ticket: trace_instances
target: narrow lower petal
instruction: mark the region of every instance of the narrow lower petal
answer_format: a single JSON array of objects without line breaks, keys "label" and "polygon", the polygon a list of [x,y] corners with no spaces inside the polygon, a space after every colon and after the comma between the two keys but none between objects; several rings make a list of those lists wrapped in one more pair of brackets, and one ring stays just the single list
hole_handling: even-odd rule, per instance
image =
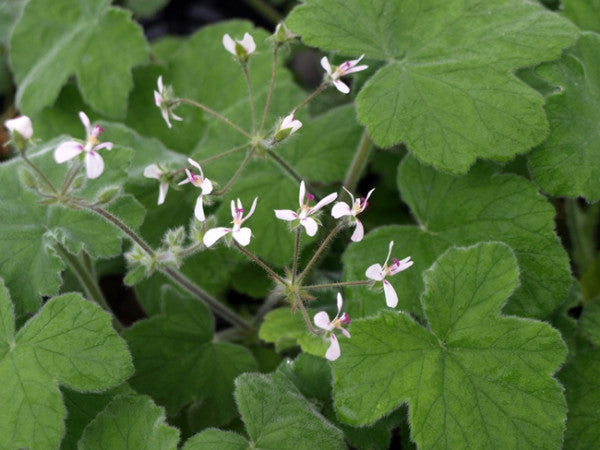
[{"label": "narrow lower petal", "polygon": [[178,183],[178,185],[181,185],[186,184],[192,182],[193,177],[192,176],[191,172],[186,168],[185,170],[186,174],[186,179],[185,179]]},{"label": "narrow lower petal", "polygon": [[163,100],[162,96],[159,92],[155,91],[154,92],[154,101],[156,106],[160,108],[162,104]]},{"label": "narrow lower petal", "polygon": [[102,149],[106,149],[110,151],[114,146],[114,144],[110,142],[105,142],[97,145],[92,148],[93,151],[97,151]]},{"label": "narrow lower petal", "polygon": [[311,237],[315,235],[316,234],[318,230],[318,226],[317,222],[313,219],[309,217],[300,220],[301,225],[305,228],[307,235]]},{"label": "narrow lower petal", "polygon": [[207,231],[203,238],[203,242],[206,247],[211,247],[214,243],[227,234],[231,231],[229,228],[221,227],[217,227],[219,228],[214,228]]},{"label": "narrow lower petal", "polygon": [[323,311],[319,311],[321,312],[316,313],[313,319],[314,324],[318,327],[325,330],[330,331],[331,331],[332,327],[330,327],[330,321],[327,312]]},{"label": "narrow lower petal", "polygon": [[68,141],[59,145],[56,149],[54,153],[54,158],[57,163],[62,163],[73,158],[78,155],[83,151],[83,146],[79,143],[75,141]]},{"label": "narrow lower petal", "polygon": [[168,191],[169,185],[169,184],[165,182],[161,182],[159,186],[159,192],[158,203],[156,204],[160,205],[164,203]]},{"label": "narrow lower petal", "polygon": [[325,356],[328,360],[333,361],[337,360],[341,354],[339,343],[335,335],[331,333],[331,343],[325,355]]},{"label": "narrow lower petal", "polygon": [[251,236],[251,231],[249,228],[245,227],[238,230],[233,231],[232,233],[233,237],[239,244],[243,246],[247,246],[250,242]]},{"label": "narrow lower petal", "polygon": [[358,242],[362,240],[364,235],[364,228],[361,222],[357,219],[356,220],[356,226],[354,231],[350,239],[354,242]]},{"label": "narrow lower petal", "polygon": [[299,215],[295,212],[291,210],[274,210],[275,214],[277,218],[286,221],[292,221],[297,219]]},{"label": "narrow lower petal", "polygon": [[167,108],[165,107],[160,107],[162,116],[169,128],[172,128],[172,125],[169,119],[169,112]]},{"label": "narrow lower petal", "polygon": [[203,208],[203,197],[201,194],[197,199],[195,206],[194,214],[197,220],[202,221],[206,220]]},{"label": "narrow lower petal", "polygon": [[350,92],[350,88],[343,82],[340,80],[333,80],[333,83],[336,89],[341,92],[345,94],[347,94]]},{"label": "narrow lower petal", "polygon": [[93,179],[98,178],[102,173],[104,169],[104,163],[102,157],[96,152],[91,151],[86,153],[85,157],[85,161],[86,173],[88,178]]},{"label": "narrow lower petal", "polygon": [[352,214],[350,206],[344,202],[337,202],[333,207],[331,213],[334,218],[339,218],[343,216],[351,215]]},{"label": "narrow lower petal", "polygon": [[345,329],[343,328],[339,328],[342,333],[345,337],[350,338],[351,338],[351,334]]},{"label": "narrow lower petal", "polygon": [[374,264],[369,267],[368,268],[365,273],[366,277],[372,280],[376,281],[380,281],[384,279],[383,269],[381,265],[379,264]]},{"label": "narrow lower petal", "polygon": [[144,171],[143,173],[144,177],[150,178],[157,179],[162,175],[162,172],[157,165],[158,164],[152,164],[150,165],[145,167]]},{"label": "narrow lower petal", "polygon": [[385,297],[387,306],[390,307],[394,308],[396,307],[398,302],[398,298],[395,290],[391,284],[387,280],[383,280],[383,284]]}]

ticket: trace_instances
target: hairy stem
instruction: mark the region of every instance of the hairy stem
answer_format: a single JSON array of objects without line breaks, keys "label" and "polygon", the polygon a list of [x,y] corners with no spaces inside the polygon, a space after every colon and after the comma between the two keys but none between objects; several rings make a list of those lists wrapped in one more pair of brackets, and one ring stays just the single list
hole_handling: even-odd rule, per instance
[{"label": "hairy stem", "polygon": [[236,248],[248,257],[262,268],[273,278],[280,282],[281,284],[286,285],[289,283],[284,279],[272,269],[255,255],[233,240]]},{"label": "hairy stem", "polygon": [[67,191],[73,182],[78,173],[82,166],[82,165],[81,161],[78,161],[75,165],[71,166],[68,171],[62,186],[61,187],[61,194],[64,195]]},{"label": "hairy stem", "polygon": [[294,108],[293,112],[295,113],[311,101],[321,92],[329,85],[327,83],[323,83],[312,93],[299,105],[295,108]]},{"label": "hairy stem", "polygon": [[216,196],[220,196],[225,194],[230,188],[236,180],[241,174],[243,170],[250,160],[254,150],[250,150],[241,164],[231,178],[223,188],[214,194]]},{"label": "hairy stem", "polygon": [[293,264],[291,276],[291,283],[292,285],[295,281],[296,276],[297,272],[297,268],[299,255],[299,251],[301,235],[301,229],[299,225],[296,231],[296,235],[294,251]]},{"label": "hairy stem", "polygon": [[174,101],[173,105],[180,103],[188,104],[196,107],[212,115],[225,123],[246,137],[251,139],[251,135],[240,127],[222,115],[218,113],[210,108],[200,103],[190,99],[185,98],[181,98]]},{"label": "hairy stem", "polygon": [[216,155],[204,159],[198,162],[201,165],[203,165],[213,161],[229,155],[234,153],[247,147],[251,144],[249,142],[244,144],[225,151]]},{"label": "hairy stem", "polygon": [[342,221],[335,226],[323,241],[319,247],[316,251],[313,256],[304,269],[297,278],[297,281],[299,284],[308,273],[321,254],[336,234],[340,231],[343,226]]},{"label": "hairy stem", "polygon": [[23,159],[41,178],[44,182],[55,195],[58,195],[58,191],[44,173],[26,156],[24,151],[23,151],[21,152],[20,152]]},{"label": "hairy stem", "polygon": [[254,101],[253,91],[251,82],[248,69],[247,62],[242,64],[242,66],[247,86],[249,97],[250,104],[251,108],[252,128],[253,135],[256,131],[256,113]]},{"label": "hairy stem", "polygon": [[277,67],[277,61],[278,51],[280,46],[278,42],[274,47],[273,54],[273,61],[268,93],[262,117],[259,131],[259,135],[262,135],[264,128],[267,116],[270,106],[271,99],[274,87],[275,76]]},{"label": "hairy stem", "polygon": [[279,156],[276,152],[271,149],[267,149],[266,151],[269,156],[283,169],[283,171],[287,173],[298,183],[302,182],[302,178],[295,170],[295,169]]},{"label": "hairy stem", "polygon": [[311,320],[306,309],[302,300],[297,294],[295,294],[296,300],[296,304],[300,310],[307,325],[310,331],[314,334],[318,334],[312,325]]},{"label": "hairy stem", "polygon": [[303,286],[305,290],[318,289],[323,289],[350,286],[369,285],[372,281],[364,280],[358,280],[354,281],[336,282],[330,283],[326,283],[313,285],[309,285]]}]

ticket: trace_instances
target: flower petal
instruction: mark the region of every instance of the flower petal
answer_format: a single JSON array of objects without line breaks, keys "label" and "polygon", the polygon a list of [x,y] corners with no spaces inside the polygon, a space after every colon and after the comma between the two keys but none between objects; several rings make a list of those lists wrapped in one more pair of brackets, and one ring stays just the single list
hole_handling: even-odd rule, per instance
[{"label": "flower petal", "polygon": [[160,205],[164,203],[168,191],[169,185],[169,184],[165,182],[161,182],[159,186],[159,192],[158,203],[156,204]]},{"label": "flower petal", "polygon": [[203,238],[203,242],[206,247],[211,247],[214,243],[227,234],[231,231],[229,228],[221,227],[217,227],[207,231]]},{"label": "flower petal", "polygon": [[304,203],[306,191],[305,186],[303,179],[300,184],[299,191],[299,203],[300,207],[302,207]]},{"label": "flower petal", "polygon": [[341,92],[345,94],[347,94],[350,92],[350,88],[343,82],[341,80],[337,79],[338,80],[333,80],[333,83],[336,89]]},{"label": "flower petal", "polygon": [[143,174],[143,176],[148,178],[159,179],[159,178],[162,174],[162,172],[159,168],[157,164],[152,164],[150,165],[145,167]]},{"label": "flower petal", "polygon": [[161,95],[158,91],[154,91],[154,101],[156,106],[160,108],[163,101],[163,99]]},{"label": "flower petal", "polygon": [[193,177],[192,176],[191,172],[186,168],[185,170],[186,174],[186,178],[177,184],[180,185],[186,184],[192,182]]},{"label": "flower petal", "polygon": [[203,196],[199,195],[196,202],[195,207],[194,214],[197,220],[202,221],[206,220],[203,208]]},{"label": "flower petal", "polygon": [[201,189],[202,189],[202,194],[205,195],[212,193],[213,187],[211,180],[204,178]]},{"label": "flower petal", "polygon": [[300,221],[301,224],[306,230],[307,235],[311,237],[315,235],[316,234],[318,230],[318,226],[317,222],[313,219],[309,217],[302,219]]},{"label": "flower petal", "polygon": [[104,169],[104,163],[102,158],[99,153],[92,151],[86,153],[85,157],[85,161],[86,173],[88,178],[93,179],[98,178],[102,173]]},{"label": "flower petal", "polygon": [[350,338],[351,338],[351,334],[345,329],[343,328],[339,328],[342,333],[345,337]]},{"label": "flower petal", "polygon": [[320,63],[324,70],[330,75],[332,74],[331,66],[326,56],[324,56],[320,61]]},{"label": "flower petal", "polygon": [[298,218],[298,214],[295,212],[291,210],[274,210],[275,214],[277,218],[286,221],[292,221]]},{"label": "flower petal", "polygon": [[92,134],[91,125],[90,121],[88,117],[84,112],[80,111],[79,114],[80,119],[84,126],[86,130],[86,137]]},{"label": "flower petal", "polygon": [[325,355],[325,356],[328,360],[333,361],[337,360],[341,354],[339,343],[335,335],[331,333],[331,343]]},{"label": "flower petal", "polygon": [[354,231],[350,239],[354,242],[358,242],[362,240],[364,235],[364,228],[360,220],[356,219],[356,226]]},{"label": "flower petal", "polygon": [[25,139],[27,140],[31,138],[33,134],[33,128],[31,120],[28,116],[17,116],[19,117],[5,121],[4,125],[12,134],[16,131]]},{"label": "flower petal", "polygon": [[328,314],[324,311],[319,311],[321,312],[316,313],[313,319],[314,324],[318,327],[325,330],[330,331],[331,331],[332,327],[330,327],[330,322]]},{"label": "flower petal", "polygon": [[396,307],[398,302],[398,298],[394,288],[393,287],[387,280],[383,280],[383,284],[386,301],[387,306],[390,307],[394,308]]},{"label": "flower petal", "polygon": [[93,151],[98,151],[102,149],[106,149],[110,151],[114,146],[115,145],[111,142],[104,142],[97,145],[92,148]]},{"label": "flower petal", "polygon": [[235,41],[231,38],[229,34],[225,34],[223,37],[222,42],[227,51],[236,56],[235,45]]},{"label": "flower petal", "polygon": [[333,207],[331,213],[334,218],[339,218],[343,216],[352,215],[351,209],[349,205],[344,202],[337,202]]},{"label": "flower petal", "polygon": [[379,264],[374,264],[370,266],[369,266],[365,273],[366,277],[372,280],[379,281],[383,280],[385,277],[383,273],[383,269],[381,265]]},{"label": "flower petal", "polygon": [[78,155],[83,151],[83,145],[75,141],[68,141],[60,144],[55,150],[54,158],[57,163],[62,163],[69,160]]},{"label": "flower petal", "polygon": [[310,210],[310,214],[317,211],[328,204],[332,203],[337,197],[337,193],[331,193],[320,201],[313,207]]},{"label": "flower petal", "polygon": [[189,164],[197,168],[201,176],[203,176],[203,173],[200,164],[196,161],[191,158],[188,157],[187,159]]},{"label": "flower petal", "polygon": [[241,45],[245,48],[248,55],[252,54],[256,49],[256,45],[254,40],[252,36],[248,33],[246,31],[243,38],[240,42]]},{"label": "flower petal", "polygon": [[161,74],[158,78],[157,83],[158,89],[161,94],[162,94],[163,90],[164,90],[162,78],[162,76]]},{"label": "flower petal", "polygon": [[234,230],[232,233],[233,237],[239,244],[243,246],[247,246],[250,242],[251,236],[251,232],[250,228],[245,227],[238,230]]},{"label": "flower petal", "polygon": [[387,256],[385,260],[384,265],[386,265],[388,261],[392,251],[394,243],[393,241],[390,241],[389,246],[389,248]]},{"label": "flower petal", "polygon": [[250,210],[247,215],[243,218],[242,222],[246,220],[252,215],[255,210],[257,202],[257,198],[256,196],[251,206]]},{"label": "flower petal", "polygon": [[337,315],[335,316],[338,316],[341,311],[343,304],[343,299],[341,293],[338,292],[337,295]]}]

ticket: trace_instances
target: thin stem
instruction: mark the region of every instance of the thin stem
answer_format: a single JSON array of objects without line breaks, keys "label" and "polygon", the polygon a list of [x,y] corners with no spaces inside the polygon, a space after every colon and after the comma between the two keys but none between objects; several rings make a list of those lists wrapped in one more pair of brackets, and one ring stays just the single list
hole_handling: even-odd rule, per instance
[{"label": "thin stem", "polygon": [[247,256],[256,263],[262,268],[273,278],[280,282],[281,284],[286,285],[289,283],[285,280],[255,255],[236,242],[234,241],[236,248]]},{"label": "thin stem", "polygon": [[284,18],[280,13],[269,4],[263,0],[243,0],[267,20],[274,24],[281,22]]},{"label": "thin stem", "polygon": [[181,98],[174,101],[173,105],[180,103],[188,104],[196,107],[212,115],[225,123],[246,137],[250,139],[253,137],[249,133],[244,130],[239,126],[235,124],[225,117],[208,107],[200,103],[190,99],[185,98]]},{"label": "thin stem", "polygon": [[213,195],[220,196],[225,194],[240,175],[245,167],[248,163],[254,151],[250,150],[247,154],[245,158],[234,174],[224,187],[219,191]]},{"label": "thin stem", "polygon": [[25,154],[24,150],[23,152],[20,152],[23,159],[30,167],[34,169],[36,172],[55,195],[58,195],[58,191],[44,173],[31,161],[29,159]]},{"label": "thin stem", "polygon": [[337,282],[320,284],[310,285],[303,286],[303,288],[307,290],[316,289],[323,289],[340,287],[349,286],[354,286],[367,285],[371,284],[371,281],[365,280],[358,280],[354,281]]},{"label": "thin stem", "polygon": [[191,294],[205,302],[215,314],[216,314],[242,329],[247,330],[253,329],[249,323],[213,297],[211,296],[177,270],[169,267],[165,267],[159,270],[166,275],[186,290]]},{"label": "thin stem", "polygon": [[65,194],[73,182],[78,173],[82,166],[82,165],[81,161],[79,161],[74,165],[70,167],[64,182],[61,188],[61,194]]},{"label": "thin stem", "polygon": [[201,165],[203,165],[213,161],[229,155],[234,153],[249,146],[251,144],[249,143],[245,143],[245,144],[238,146],[218,154],[211,157],[206,158],[198,162]]},{"label": "thin stem", "polygon": [[61,244],[57,242],[54,247],[71,270],[78,280],[85,292],[86,296],[89,300],[94,302],[111,314],[113,325],[116,330],[122,330],[123,326],[114,315],[102,293],[95,277],[84,262],[71,253]]},{"label": "thin stem", "polygon": [[291,166],[276,153],[271,149],[269,148],[265,150],[269,156],[282,168],[284,172],[286,172],[298,183],[302,182],[302,177],[298,174],[292,166]]},{"label": "thin stem", "polygon": [[270,81],[268,94],[263,112],[262,118],[259,131],[259,135],[262,135],[267,116],[270,106],[271,99],[274,87],[275,76],[277,67],[277,61],[278,51],[280,46],[278,42],[274,47],[273,54],[273,62]]},{"label": "thin stem", "polygon": [[298,106],[294,108],[293,113],[295,113],[311,101],[322,91],[328,86],[328,84],[324,82]]},{"label": "thin stem", "polygon": [[[347,190],[352,191],[354,190],[370,154],[370,151],[372,147],[372,143],[367,129],[365,128],[357,148],[352,162],[348,169],[344,180],[343,185]],[[342,191],[340,190],[340,196]]]},{"label": "thin stem", "polygon": [[248,69],[247,62],[243,62],[242,66],[246,81],[251,109],[252,125],[252,132],[255,133],[256,131],[256,114],[254,100],[253,91],[251,82]]},{"label": "thin stem", "polygon": [[296,304],[297,304],[310,331],[314,334],[318,334],[316,330],[313,327],[310,318],[302,300],[296,293],[295,296],[297,301]]},{"label": "thin stem", "polygon": [[296,231],[296,235],[294,251],[293,265],[292,269],[291,280],[291,284],[294,284],[296,276],[297,270],[300,243],[301,235],[301,229],[299,225]]},{"label": "thin stem", "polygon": [[300,283],[309,271],[314,264],[318,259],[321,254],[336,234],[340,231],[343,226],[343,222],[339,222],[330,232],[324,240],[304,269],[298,277],[297,282]]}]

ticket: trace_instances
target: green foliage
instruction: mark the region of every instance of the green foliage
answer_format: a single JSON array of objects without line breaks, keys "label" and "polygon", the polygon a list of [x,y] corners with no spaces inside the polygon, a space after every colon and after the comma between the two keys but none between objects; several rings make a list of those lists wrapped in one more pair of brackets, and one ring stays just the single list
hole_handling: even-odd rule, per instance
[{"label": "green foliage", "polygon": [[351,325],[352,339],[342,341],[342,357],[333,364],[335,407],[341,419],[355,425],[371,423],[407,401],[409,405],[412,439],[424,448],[467,446],[471,448],[500,447],[513,448],[525,443],[546,448],[558,448],[562,442],[563,420],[566,409],[560,385],[551,376],[565,358],[565,347],[558,333],[547,324],[526,319],[498,315],[500,308],[518,284],[519,271],[516,258],[508,246],[495,243],[482,243],[467,249],[449,249],[425,274],[425,291],[421,299],[429,327],[425,328],[404,313],[385,311],[372,318],[356,320]]},{"label": "green foliage", "polygon": [[67,294],[49,300],[15,335],[13,308],[6,286],[0,283],[0,335],[4,337],[0,349],[0,378],[3,382],[0,388],[0,402],[3,406],[3,413],[0,419],[0,435],[5,443],[10,443],[11,447],[46,448],[56,448],[63,437],[65,410],[57,384],[79,391],[99,391],[119,384],[131,374],[133,367],[124,342],[111,327],[109,315],[77,294]]},{"label": "green foliage", "polygon": [[600,1],[596,0],[562,0],[564,15],[584,30],[592,30],[590,31],[600,32]]},{"label": "green foliage", "polygon": [[454,173],[465,173],[478,157],[505,161],[541,142],[546,136],[548,129],[542,106],[542,97],[519,81],[510,73],[518,68],[557,58],[561,49],[572,43],[575,37],[575,28],[566,21],[532,3],[513,0],[486,2],[471,0],[457,4],[439,0],[394,2],[383,0],[310,0],[295,9],[286,22],[307,44],[355,56],[362,55],[387,62],[363,87],[356,101],[359,120],[367,126],[370,134],[378,145],[385,147],[402,142],[423,162]]}]

